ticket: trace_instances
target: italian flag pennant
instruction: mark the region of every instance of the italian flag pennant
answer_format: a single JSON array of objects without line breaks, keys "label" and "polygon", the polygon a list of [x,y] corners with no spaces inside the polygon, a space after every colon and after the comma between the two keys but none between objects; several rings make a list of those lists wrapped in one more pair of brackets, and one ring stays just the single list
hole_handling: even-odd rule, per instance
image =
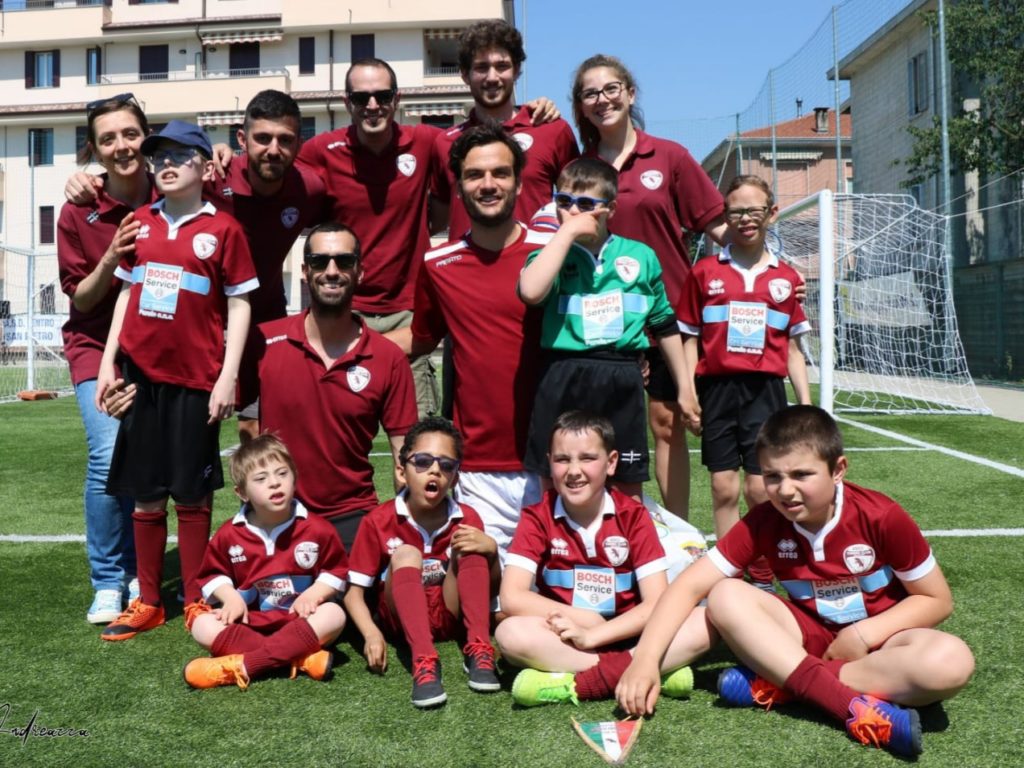
[{"label": "italian flag pennant", "polygon": [[622,765],[626,760],[639,734],[643,721],[638,719],[634,720],[594,722],[581,723],[572,718],[574,728],[587,745],[600,755],[605,761],[612,765]]}]

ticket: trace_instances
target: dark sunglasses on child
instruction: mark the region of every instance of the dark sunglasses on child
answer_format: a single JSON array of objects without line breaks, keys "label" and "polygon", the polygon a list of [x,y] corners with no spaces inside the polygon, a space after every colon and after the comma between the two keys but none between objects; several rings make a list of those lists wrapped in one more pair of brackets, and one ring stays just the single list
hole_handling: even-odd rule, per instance
[{"label": "dark sunglasses on child", "polygon": [[563,209],[569,209],[575,204],[580,212],[590,212],[596,210],[599,206],[608,204],[609,200],[584,196],[575,196],[568,193],[559,192],[552,197],[556,207]]},{"label": "dark sunglasses on child", "polygon": [[459,468],[460,462],[453,458],[435,456],[431,454],[423,452],[412,453],[408,458],[407,462],[412,464],[417,472],[421,473],[430,470],[436,460],[441,472],[447,475],[451,475]]}]

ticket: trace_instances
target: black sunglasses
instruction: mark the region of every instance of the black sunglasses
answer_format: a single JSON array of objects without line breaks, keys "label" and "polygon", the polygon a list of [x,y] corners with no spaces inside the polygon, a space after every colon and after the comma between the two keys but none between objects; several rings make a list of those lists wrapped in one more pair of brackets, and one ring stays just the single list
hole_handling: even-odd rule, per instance
[{"label": "black sunglasses", "polygon": [[86,104],[86,112],[91,113],[98,108],[106,105],[117,106],[121,106],[127,104],[133,104],[140,106],[133,93],[127,92],[91,101]]},{"label": "black sunglasses", "polygon": [[352,270],[357,265],[359,257],[356,253],[347,252],[345,253],[329,254],[323,253],[309,253],[304,256],[304,261],[309,267],[315,271],[322,271],[327,269],[330,261],[334,261],[338,269],[342,271]]},{"label": "black sunglasses", "polygon": [[385,89],[387,90],[365,91],[352,91],[348,92],[348,99],[356,106],[360,108],[364,108],[368,105],[371,98],[375,99],[379,106],[387,106],[391,104],[395,97],[396,93],[394,89]]},{"label": "black sunglasses", "polygon": [[589,197],[590,196],[576,196],[566,193],[557,193],[552,197],[556,207],[563,209],[569,209],[575,204],[580,212],[591,212],[597,209],[601,205],[607,205],[609,201],[605,199]]},{"label": "black sunglasses", "polygon": [[440,470],[443,474],[450,475],[457,471],[460,465],[459,461],[452,458],[435,456],[429,453],[421,452],[411,454],[406,461],[412,464],[417,472],[421,473],[429,470],[436,461]]}]

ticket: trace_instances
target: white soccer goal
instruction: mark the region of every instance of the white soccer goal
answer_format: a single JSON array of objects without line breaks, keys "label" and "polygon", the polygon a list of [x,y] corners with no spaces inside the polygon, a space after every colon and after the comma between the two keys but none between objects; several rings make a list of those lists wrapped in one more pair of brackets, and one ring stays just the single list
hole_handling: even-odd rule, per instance
[{"label": "white soccer goal", "polygon": [[0,321],[3,333],[0,342],[0,403],[16,400],[20,391],[43,390],[64,393],[72,392],[68,367],[64,356],[61,329],[68,316],[69,302],[59,286],[56,253],[0,246]]},{"label": "white soccer goal", "polygon": [[978,394],[968,368],[959,335],[953,301],[951,272],[945,252],[946,217],[920,209],[908,195],[837,195],[826,189],[782,211],[773,238],[783,257],[803,273],[809,283],[805,308],[814,329],[804,346],[812,381],[820,383],[820,403],[825,410],[897,413],[991,413]]}]

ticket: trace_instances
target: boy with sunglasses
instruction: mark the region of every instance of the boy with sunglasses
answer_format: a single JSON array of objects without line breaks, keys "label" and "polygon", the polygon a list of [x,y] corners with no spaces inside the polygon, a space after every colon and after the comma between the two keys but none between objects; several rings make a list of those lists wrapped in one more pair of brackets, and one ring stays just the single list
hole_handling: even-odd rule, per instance
[{"label": "boy with sunglasses", "polygon": [[543,306],[541,346],[551,354],[537,389],[524,464],[528,470],[547,477],[547,439],[557,416],[570,408],[583,409],[608,418],[614,427],[619,461],[613,482],[625,493],[640,500],[643,482],[649,479],[643,379],[639,362],[642,352],[649,347],[648,332],[655,338],[680,389],[680,404],[690,404],[689,376],[685,368],[682,343],[672,307],[667,299],[656,254],[643,243],[609,234],[607,223],[616,210],[617,175],[613,167],[597,159],[584,158],[573,161],[561,171],[554,199],[561,227],[543,249],[530,255],[519,279],[518,293],[525,304]]},{"label": "boy with sunglasses", "polygon": [[[489,615],[492,577],[497,582],[497,547],[495,541],[483,533],[483,523],[473,508],[456,503],[448,494],[455,483],[462,454],[462,436],[449,421],[439,417],[426,417],[408,430],[399,454],[398,476],[405,487],[397,497],[373,510],[361,522],[350,557],[349,588],[343,603],[364,638],[364,653],[370,670],[382,674],[388,665],[384,636],[403,637],[411,649],[413,681],[412,702],[418,709],[441,705],[448,699],[442,685],[440,662],[432,640],[454,639],[465,628],[464,665],[471,690],[488,693],[501,688],[495,673],[494,652],[489,640]],[[365,591],[376,590],[376,621],[368,606]]]}]

